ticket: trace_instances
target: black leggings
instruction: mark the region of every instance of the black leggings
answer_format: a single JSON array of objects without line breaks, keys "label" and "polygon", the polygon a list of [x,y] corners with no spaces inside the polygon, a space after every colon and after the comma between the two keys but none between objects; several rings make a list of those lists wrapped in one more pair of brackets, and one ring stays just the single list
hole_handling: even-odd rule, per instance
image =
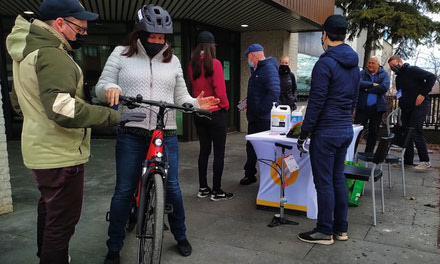
[{"label": "black leggings", "polygon": [[195,117],[195,123],[200,145],[200,151],[198,160],[199,182],[200,189],[208,186],[207,181],[207,167],[212,145],[214,149],[213,172],[213,190],[216,191],[220,190],[221,186],[221,180],[223,172],[224,164],[225,149],[227,126],[226,122],[227,120],[227,111],[222,109],[218,111],[213,111],[211,120],[201,117]]}]

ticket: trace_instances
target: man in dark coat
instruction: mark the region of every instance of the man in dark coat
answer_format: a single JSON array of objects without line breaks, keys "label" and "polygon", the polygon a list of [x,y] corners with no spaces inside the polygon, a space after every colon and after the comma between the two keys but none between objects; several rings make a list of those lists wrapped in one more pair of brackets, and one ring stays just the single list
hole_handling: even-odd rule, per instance
[{"label": "man in dark coat", "polygon": [[[280,83],[278,73],[278,64],[276,59],[272,57],[265,58],[264,54],[264,50],[262,46],[258,44],[251,44],[244,53],[248,60],[248,63],[251,68],[251,76],[248,83],[247,102],[247,110],[246,114],[248,121],[248,134],[256,133],[268,130],[270,129],[270,114],[273,103],[274,102],[278,103],[280,92]],[[257,181],[256,176],[257,171],[256,168],[257,157],[254,149],[251,143],[248,140],[246,144],[247,160],[244,167],[245,173],[245,177],[240,180],[240,184],[247,185]]]},{"label": "man in dark coat", "polygon": [[359,96],[356,108],[355,124],[362,124],[365,131],[368,123],[368,136],[366,144],[365,152],[373,152],[378,134],[379,127],[381,123],[383,114],[387,111],[386,96],[386,92],[388,91],[390,84],[389,74],[380,65],[377,57],[374,56],[370,58],[369,57],[367,69],[361,70],[361,76]]},{"label": "man in dark coat", "polygon": [[328,245],[334,243],[333,236],[338,240],[348,240],[347,232],[348,228],[347,216],[348,206],[348,197],[344,173],[344,162],[347,150],[353,138],[352,115],[357,99],[359,88],[360,74],[358,65],[359,59],[355,51],[348,45],[344,43],[348,23],[342,15],[333,15],[328,17],[323,25],[322,44],[325,51],[316,63],[312,72],[311,86],[306,114],[301,129],[301,133],[297,142],[298,150],[305,152],[304,145],[308,136],[311,135],[310,146],[310,157],[315,187],[317,192],[318,218],[316,228],[311,231],[299,234],[298,237],[301,241]]},{"label": "man in dark coat", "polygon": [[407,63],[404,64],[398,55],[394,55],[387,61],[391,69],[396,75],[396,87],[398,91],[396,95],[399,100],[399,106],[402,111],[401,120],[403,126],[414,127],[410,141],[406,149],[404,157],[404,164],[408,166],[413,166],[414,150],[414,143],[417,149],[420,163],[413,168],[417,170],[425,170],[431,167],[425,139],[423,132],[423,125],[430,106],[430,101],[428,95],[431,91],[436,79],[435,75],[416,66],[411,66]]}]

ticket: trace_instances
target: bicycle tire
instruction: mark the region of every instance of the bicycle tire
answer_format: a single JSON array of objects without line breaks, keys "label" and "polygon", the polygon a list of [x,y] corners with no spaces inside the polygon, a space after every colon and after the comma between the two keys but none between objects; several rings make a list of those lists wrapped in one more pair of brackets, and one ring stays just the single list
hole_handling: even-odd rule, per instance
[{"label": "bicycle tire", "polygon": [[130,203],[130,209],[129,216],[127,220],[126,225],[125,227],[127,232],[129,232],[133,231],[136,225],[137,217],[137,211],[138,209],[136,205],[136,199],[134,196],[132,200]]},{"label": "bicycle tire", "polygon": [[156,264],[160,263],[162,250],[164,215],[164,208],[165,202],[163,180],[161,174],[154,174],[147,187],[146,192],[148,199],[148,203],[143,213],[144,215],[141,230],[141,235],[138,241],[138,264]]}]

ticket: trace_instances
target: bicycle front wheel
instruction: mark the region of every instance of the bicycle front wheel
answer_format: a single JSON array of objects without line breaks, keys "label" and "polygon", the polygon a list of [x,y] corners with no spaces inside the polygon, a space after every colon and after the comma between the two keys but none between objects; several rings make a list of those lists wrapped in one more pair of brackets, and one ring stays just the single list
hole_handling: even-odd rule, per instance
[{"label": "bicycle front wheel", "polygon": [[148,202],[143,213],[144,217],[141,229],[141,235],[138,241],[138,254],[139,264],[155,264],[160,263],[161,257],[163,236],[164,214],[164,189],[162,176],[158,174],[154,174],[146,190],[146,194],[148,198]]}]

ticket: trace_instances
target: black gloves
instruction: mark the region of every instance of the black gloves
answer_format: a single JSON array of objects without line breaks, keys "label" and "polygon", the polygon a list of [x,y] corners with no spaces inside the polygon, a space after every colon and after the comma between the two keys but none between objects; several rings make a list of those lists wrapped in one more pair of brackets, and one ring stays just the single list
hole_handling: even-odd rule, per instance
[{"label": "black gloves", "polygon": [[301,131],[301,133],[299,137],[298,136],[297,145],[297,149],[298,149],[300,153],[300,156],[301,158],[303,153],[308,153],[308,151],[309,150],[305,149],[305,144],[307,140],[309,133],[310,132]]},{"label": "black gloves", "polygon": [[143,121],[146,117],[146,114],[144,113],[138,112],[134,112],[132,113],[121,113],[121,117],[120,124],[122,124],[122,125],[128,122],[139,122]]}]

